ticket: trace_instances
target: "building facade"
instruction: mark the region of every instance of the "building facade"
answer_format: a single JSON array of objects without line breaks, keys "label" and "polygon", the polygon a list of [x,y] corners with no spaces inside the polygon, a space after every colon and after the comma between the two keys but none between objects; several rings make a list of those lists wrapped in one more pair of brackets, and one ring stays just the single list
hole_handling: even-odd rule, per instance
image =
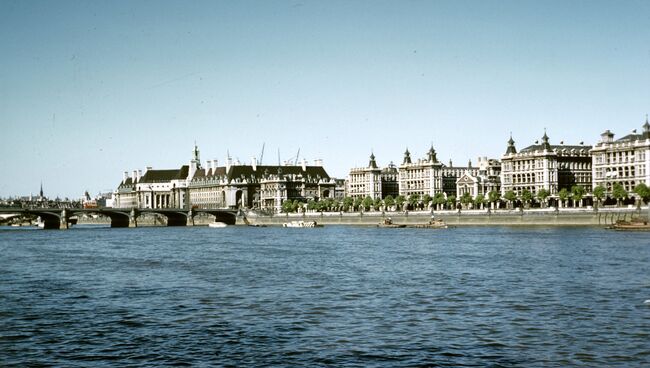
[{"label": "building facade", "polygon": [[314,165],[309,166],[305,160],[299,165],[279,165],[275,166],[261,165],[253,158],[250,165],[243,165],[228,158],[225,166],[219,167],[216,160],[209,162],[207,170],[199,170],[189,184],[190,200],[193,207],[200,208],[258,208],[279,211],[284,201],[289,200],[297,200],[305,202],[309,200],[319,200],[325,198],[334,198],[336,193],[336,181],[328,176],[320,160],[316,160]]},{"label": "building facade", "polygon": [[[465,171],[456,181],[456,197],[460,198],[466,193],[470,194],[474,199],[479,195],[487,197],[490,192],[494,191],[500,193],[501,187],[501,183],[500,179],[501,173],[501,163],[497,160],[484,157],[478,157],[478,172],[476,175],[472,175],[472,170]],[[468,166],[472,168],[471,161]]]},{"label": "building facade", "polygon": [[278,211],[285,200],[297,200],[304,201],[335,197],[337,184],[335,180],[329,177],[319,159],[310,167],[305,160],[301,165],[269,166],[257,165],[255,157],[250,165],[243,165],[228,158],[225,166],[219,166],[217,160],[208,161],[206,169],[202,167],[198,149],[195,145],[190,163],[177,169],[165,170],[154,170],[148,167],[143,176],[141,171],[135,170],[132,177],[125,171],[123,179],[114,193],[114,206],[120,208],[200,208],[204,209],[221,208],[264,208]]},{"label": "building facade", "polygon": [[601,135],[601,140],[591,149],[593,172],[593,187],[600,185],[606,189],[607,193],[611,193],[614,183],[620,183],[627,192],[633,191],[635,186],[642,183],[650,186],[650,125],[647,118],[640,134],[634,132],[614,141],[614,134],[608,130]]},{"label": "building facade", "polygon": [[592,147],[583,144],[577,145],[551,145],[545,132],[540,145],[538,141],[517,153],[514,140],[510,136],[507,149],[501,160],[501,189],[502,195],[511,190],[519,195],[525,190],[531,191],[534,195],[542,189],[549,191],[552,196],[556,195],[560,190],[565,189],[569,190],[575,185],[583,186],[588,193],[592,191],[592,168],[590,152]]},{"label": "building facade", "polygon": [[407,198],[414,194],[421,196],[428,195],[432,197],[439,193],[443,193],[447,196],[457,196],[457,180],[466,174],[475,177],[479,175],[479,168],[473,167],[470,161],[467,167],[463,167],[453,166],[451,160],[448,166],[439,161],[435,149],[431,146],[425,158],[419,159],[413,163],[408,148],[405,152],[403,161],[399,168],[399,194]]},{"label": "building facade", "polygon": [[376,162],[374,154],[371,154],[368,166],[363,168],[354,168],[350,170],[346,183],[346,190],[345,195],[354,198],[361,198],[370,197],[373,199],[383,199],[389,196],[396,197],[399,193],[398,177],[399,173],[395,165],[391,162],[387,167],[380,169]]}]

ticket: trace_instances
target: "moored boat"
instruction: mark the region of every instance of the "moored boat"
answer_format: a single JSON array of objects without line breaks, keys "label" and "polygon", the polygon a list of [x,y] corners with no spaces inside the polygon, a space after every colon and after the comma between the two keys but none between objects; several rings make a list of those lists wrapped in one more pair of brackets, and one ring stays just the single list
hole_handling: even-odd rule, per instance
[{"label": "moored boat", "polygon": [[227,224],[223,222],[213,222],[208,224],[208,226],[211,228],[223,228],[227,226]]},{"label": "moored boat", "polygon": [[396,224],[392,222],[392,218],[388,217],[389,218],[385,218],[382,222],[377,225],[377,227],[384,228],[404,228],[407,226],[403,224]]},{"label": "moored boat", "polygon": [[319,224],[315,221],[292,221],[287,223],[283,223],[282,227],[301,228],[306,228],[323,227],[323,225]]},{"label": "moored boat", "polygon": [[418,224],[408,227],[419,228],[448,228],[448,225],[441,219],[436,219],[432,217],[432,219],[426,224]]},{"label": "moored boat", "polygon": [[650,230],[650,223],[645,219],[635,219],[631,221],[627,221],[619,220],[613,225],[609,227],[610,229],[626,231],[625,230],[633,231],[638,230]]}]

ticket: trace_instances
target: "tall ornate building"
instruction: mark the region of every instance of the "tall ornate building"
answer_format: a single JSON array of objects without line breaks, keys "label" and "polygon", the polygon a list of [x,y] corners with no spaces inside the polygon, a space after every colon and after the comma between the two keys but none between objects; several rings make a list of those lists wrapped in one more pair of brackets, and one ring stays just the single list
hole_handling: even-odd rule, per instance
[{"label": "tall ornate building", "polygon": [[478,176],[479,169],[471,166],[471,162],[467,167],[461,167],[453,166],[450,160],[449,167],[438,161],[435,149],[431,145],[426,157],[413,162],[407,149],[404,154],[403,162],[399,169],[399,194],[408,197],[413,194],[421,196],[427,194],[433,197],[436,193],[444,193],[448,196],[457,195],[457,180],[466,173],[472,176]]},{"label": "tall ornate building", "polygon": [[642,183],[650,186],[650,126],[647,115],[642,134],[637,134],[636,131],[614,141],[614,134],[608,130],[601,134],[601,139],[591,150],[593,170],[593,183],[594,187],[601,184],[610,194],[614,183],[619,183],[629,192],[633,190],[635,186]]},{"label": "tall ornate building", "polygon": [[188,183],[201,168],[200,161],[200,154],[196,144],[192,152],[192,158],[189,165],[184,165],[177,169],[155,170],[148,166],[144,174],[139,170],[134,170],[132,177],[125,171],[123,179],[114,193],[114,206],[120,208],[189,208],[190,200]]},{"label": "tall ornate building", "polygon": [[398,194],[397,187],[398,189],[397,179],[398,173],[395,165],[391,163],[389,166],[383,169],[379,168],[375,159],[374,153],[371,153],[369,163],[367,167],[351,169],[348,175],[348,179],[346,185],[346,195],[353,198],[364,198],[368,196],[374,199],[383,199],[390,195],[394,197]]},{"label": "tall ornate building", "polygon": [[304,160],[301,165],[269,166],[258,165],[254,157],[250,165],[243,165],[228,158],[225,166],[219,166],[216,160],[208,161],[206,169],[201,166],[199,151],[195,145],[190,163],[177,169],[165,170],[154,170],[148,167],[143,176],[141,171],[134,171],[131,178],[126,171],[122,181],[114,193],[116,208],[214,208],[253,207],[279,210],[284,201],[297,199],[304,201],[311,199],[334,198],[336,190],[336,182],[327,173],[318,159],[311,167]]},{"label": "tall ornate building", "polygon": [[549,144],[549,138],[545,131],[541,144],[538,142],[517,152],[514,140],[510,136],[507,149],[501,160],[501,188],[502,194],[511,190],[520,195],[524,189],[536,194],[540,189],[547,189],[553,196],[565,187],[568,191],[575,185],[579,185],[585,188],[589,193],[592,189],[592,171],[590,151],[591,147],[583,144],[577,145],[553,145]]},{"label": "tall ornate building", "polygon": [[297,200],[306,201],[312,199],[335,198],[336,181],[329,176],[318,159],[313,166],[308,166],[305,160],[299,165],[270,166],[266,165],[258,165],[254,157],[250,165],[243,165],[228,159],[225,167],[218,167],[216,160],[209,162],[207,170],[199,170],[189,184],[190,202],[198,208],[215,208],[238,207],[273,209],[279,211],[284,201],[289,200]]},{"label": "tall ornate building", "polygon": [[[501,163],[497,160],[484,157],[478,157],[478,172],[475,176],[471,174],[471,170],[467,170],[461,177],[456,180],[456,197],[459,198],[468,192],[474,199],[479,195],[487,196],[491,191],[500,192],[501,188],[500,173],[501,175]],[[472,168],[471,161],[467,167]]]}]

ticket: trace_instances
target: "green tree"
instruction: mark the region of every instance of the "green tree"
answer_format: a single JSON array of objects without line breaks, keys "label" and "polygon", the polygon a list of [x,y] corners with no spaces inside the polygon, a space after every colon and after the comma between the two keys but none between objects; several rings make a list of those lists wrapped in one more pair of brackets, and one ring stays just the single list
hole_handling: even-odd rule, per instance
[{"label": "green tree", "polygon": [[573,201],[574,208],[577,201],[579,205],[579,207],[582,207],[583,201],[583,199],[586,193],[586,191],[583,186],[578,185],[576,185],[571,188],[571,198]]},{"label": "green tree", "polygon": [[524,205],[527,209],[528,208],[533,198],[533,196],[532,192],[527,189],[524,189],[521,194],[521,199],[524,203]]},{"label": "green tree", "polygon": [[478,194],[474,200],[475,205],[480,209],[483,209],[484,203],[485,205],[486,200],[485,196],[482,194]]},{"label": "green tree", "polygon": [[504,195],[504,199],[507,200],[510,208],[513,208],[514,204],[514,202],[517,198],[517,196],[515,192],[511,190],[508,190]]},{"label": "green tree", "polygon": [[373,200],[370,196],[366,196],[362,201],[362,204],[365,211],[369,210],[373,204],[374,201]]},{"label": "green tree", "polygon": [[395,205],[395,201],[392,195],[387,195],[384,199],[384,203],[388,210],[389,210]]},{"label": "green tree", "polygon": [[433,198],[433,202],[436,207],[438,210],[442,209],[445,203],[446,203],[446,199],[444,193],[436,193]]},{"label": "green tree", "polygon": [[420,195],[415,193],[414,193],[410,195],[408,199],[409,204],[412,210],[415,210],[420,198]]},{"label": "green tree", "polygon": [[402,195],[398,195],[395,199],[395,203],[397,207],[398,210],[402,210],[403,208],[404,203],[406,202],[406,198]]},{"label": "green tree", "polygon": [[646,204],[650,201],[650,189],[646,184],[642,183],[635,186],[634,191]]},{"label": "green tree", "polygon": [[473,199],[470,193],[466,192],[465,192],[459,199],[464,208],[468,208],[468,205],[473,202]]},{"label": "green tree", "polygon": [[281,211],[284,213],[289,213],[294,211],[294,206],[292,201],[290,200],[286,200],[282,203],[281,207]]},{"label": "green tree", "polygon": [[375,198],[375,200],[373,202],[373,206],[374,210],[379,210],[383,204],[383,200],[382,202],[381,198]]},{"label": "green tree", "polygon": [[501,197],[501,194],[497,191],[493,191],[495,190],[488,192],[488,201],[492,204],[495,209],[500,207],[498,205]]},{"label": "green tree", "polygon": [[449,205],[450,209],[455,209],[456,205],[456,196],[452,195],[451,195],[447,197],[447,204]]},{"label": "green tree", "polygon": [[545,189],[540,189],[537,193],[537,199],[539,200],[542,207],[546,207],[546,201],[547,199],[550,195],[550,191],[549,191]]},{"label": "green tree", "polygon": [[562,188],[558,193],[558,196],[560,200],[560,207],[565,207],[566,205],[566,201],[568,198],[570,194],[566,188]]},{"label": "green tree", "polygon": [[596,197],[596,206],[599,207],[605,197],[606,191],[605,187],[601,186],[603,185],[597,185],[593,190],[593,195],[595,199]]},{"label": "green tree", "polygon": [[343,206],[345,211],[350,211],[350,206],[351,208],[354,204],[354,199],[350,197],[344,197],[343,200]]},{"label": "green tree", "polygon": [[612,192],[612,197],[617,200],[617,206],[620,206],[622,201],[628,197],[628,193],[620,183],[616,183],[613,185]]},{"label": "green tree", "polygon": [[426,194],[422,197],[422,201],[425,209],[427,209],[432,201],[433,198],[428,194]]},{"label": "green tree", "polygon": [[354,203],[353,205],[355,210],[360,210],[361,206],[362,206],[363,198],[359,197],[357,197],[354,199]]},{"label": "green tree", "polygon": [[313,199],[309,199],[307,203],[307,210],[313,211],[314,210],[317,208],[317,204]]}]

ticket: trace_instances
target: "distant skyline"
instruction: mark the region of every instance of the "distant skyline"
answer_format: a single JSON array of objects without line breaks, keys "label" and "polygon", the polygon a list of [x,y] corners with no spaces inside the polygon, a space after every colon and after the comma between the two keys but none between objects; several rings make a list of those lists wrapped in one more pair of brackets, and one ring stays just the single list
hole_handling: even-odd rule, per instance
[{"label": "distant skyline", "polygon": [[424,157],[432,143],[441,162],[463,165],[479,156],[502,157],[511,132],[518,149],[528,146],[547,132],[552,144],[594,144],[607,128],[620,137],[635,129],[640,130],[650,109],[650,1],[75,1],[0,1],[0,171],[0,197],[37,194],[42,181],[45,196],[78,198],[84,193],[116,189],[124,171],[175,168],[188,163],[196,140],[203,162],[217,158],[222,165],[228,153],[246,163],[265,146],[264,164],[276,164],[279,149],[282,161],[295,158],[322,159],[329,175],[344,178],[352,167],[366,166],[372,150],[380,166],[400,162],[407,146],[413,159]]}]

